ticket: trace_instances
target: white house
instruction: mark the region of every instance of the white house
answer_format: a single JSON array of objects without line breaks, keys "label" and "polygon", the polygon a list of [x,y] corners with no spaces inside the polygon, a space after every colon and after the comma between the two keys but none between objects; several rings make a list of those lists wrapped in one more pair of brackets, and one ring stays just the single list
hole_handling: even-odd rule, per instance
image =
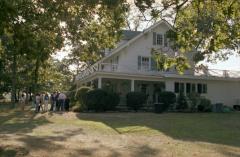
[{"label": "white house", "polygon": [[[155,61],[153,60],[151,52],[153,48],[166,52],[170,56],[175,55],[175,52],[170,48],[168,40],[165,35],[167,31],[171,28],[170,24],[163,20],[141,32],[131,31],[123,31],[123,38],[115,49],[108,52],[105,57],[78,75],[76,79],[78,87],[85,85],[91,85],[97,88],[107,88],[120,94],[121,102],[124,103],[126,94],[131,91],[142,91],[148,95],[148,101],[151,103],[159,102],[157,92],[163,90],[175,92],[177,95],[181,89],[184,93],[197,92],[209,99],[214,103],[220,102],[230,106],[240,103],[240,72],[223,70],[213,70],[209,69],[197,71],[194,67],[194,63],[191,62],[192,69],[188,70],[182,75],[178,74],[174,68],[167,71],[161,71],[157,70]],[[191,61],[191,56],[188,57]]]}]

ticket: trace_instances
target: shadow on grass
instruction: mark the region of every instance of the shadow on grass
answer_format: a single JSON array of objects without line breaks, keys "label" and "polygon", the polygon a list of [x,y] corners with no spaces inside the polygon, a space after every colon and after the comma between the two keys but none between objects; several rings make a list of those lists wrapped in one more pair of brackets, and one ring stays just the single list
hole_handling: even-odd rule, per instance
[{"label": "shadow on grass", "polygon": [[10,134],[25,133],[32,132],[33,129],[39,126],[50,123],[45,117],[36,117],[37,114],[33,113],[34,112],[29,110],[25,111],[21,111],[11,110],[7,112],[0,112],[0,135],[3,134]]},{"label": "shadow on grass", "polygon": [[105,124],[115,130],[118,134],[131,133],[135,133],[138,131],[147,131],[152,130],[160,132],[175,139],[179,140],[188,141],[205,142],[218,144],[222,144],[231,146],[240,147],[240,122],[239,124],[240,114],[238,113],[215,114],[213,113],[193,113],[195,114],[187,113],[169,113],[163,114],[141,113],[99,113],[85,114],[81,113],[77,114],[78,118],[82,120],[94,121],[101,122]]},{"label": "shadow on grass", "polygon": [[1,147],[0,145],[0,156],[3,157],[13,157],[17,156],[18,157],[25,156],[29,154],[29,151],[26,149],[22,147],[10,146],[3,146]]},{"label": "shadow on grass", "polygon": [[140,157],[159,156],[160,152],[159,150],[152,148],[147,145],[139,145],[133,148],[131,148],[131,151],[119,151],[118,149],[114,149],[101,144],[100,143],[97,147],[91,148],[83,148],[74,150],[72,154],[71,153],[71,157],[88,156],[100,156],[115,157],[132,156],[136,157]]},{"label": "shadow on grass", "polygon": [[24,111],[20,111],[17,109],[13,109],[1,110],[0,113],[0,140],[2,141],[6,141],[6,143],[2,142],[0,144],[0,156],[7,157],[24,156],[28,154],[29,152],[29,148],[27,147],[22,147],[14,145],[9,145],[8,142],[9,138],[21,136],[22,137],[27,136],[24,134],[31,133],[36,127],[50,123],[46,118],[41,116],[37,117],[37,113],[36,115],[32,110],[31,112],[29,107]]}]

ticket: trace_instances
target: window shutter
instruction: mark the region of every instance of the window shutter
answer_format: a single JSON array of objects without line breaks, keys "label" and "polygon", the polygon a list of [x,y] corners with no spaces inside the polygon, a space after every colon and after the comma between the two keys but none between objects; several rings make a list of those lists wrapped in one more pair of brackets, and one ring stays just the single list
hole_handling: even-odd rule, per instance
[{"label": "window shutter", "polygon": [[164,34],[164,46],[167,47],[168,45],[168,43],[167,34]]},{"label": "window shutter", "polygon": [[153,45],[156,45],[156,32],[153,32]]},{"label": "window shutter", "polygon": [[141,56],[138,56],[138,70],[142,69],[141,68]]},{"label": "window shutter", "polygon": [[151,61],[151,70],[153,70],[153,71],[157,70],[157,64],[154,58],[152,56]]}]

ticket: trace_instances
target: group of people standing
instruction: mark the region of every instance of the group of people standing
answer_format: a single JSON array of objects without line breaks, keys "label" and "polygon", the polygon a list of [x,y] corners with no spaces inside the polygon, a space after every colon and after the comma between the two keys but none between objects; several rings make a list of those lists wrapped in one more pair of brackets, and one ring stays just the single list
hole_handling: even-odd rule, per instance
[{"label": "group of people standing", "polygon": [[[55,92],[49,95],[48,93],[40,93],[36,94],[35,99],[35,112],[40,112],[41,109],[43,112],[52,111],[69,111],[69,107],[70,99],[63,93],[57,92]],[[49,110],[49,104],[51,105]]]}]

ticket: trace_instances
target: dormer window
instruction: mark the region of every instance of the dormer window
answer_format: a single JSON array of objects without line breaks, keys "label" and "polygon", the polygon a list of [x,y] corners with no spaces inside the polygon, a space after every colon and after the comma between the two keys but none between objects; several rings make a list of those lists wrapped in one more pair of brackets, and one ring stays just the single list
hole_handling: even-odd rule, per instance
[{"label": "dormer window", "polygon": [[168,41],[167,36],[168,35],[164,34],[153,32],[153,45],[157,45],[161,46],[168,47]]},{"label": "dormer window", "polygon": [[156,40],[157,45],[163,45],[163,35],[161,34],[157,34],[157,40],[156,38],[157,42]]}]

